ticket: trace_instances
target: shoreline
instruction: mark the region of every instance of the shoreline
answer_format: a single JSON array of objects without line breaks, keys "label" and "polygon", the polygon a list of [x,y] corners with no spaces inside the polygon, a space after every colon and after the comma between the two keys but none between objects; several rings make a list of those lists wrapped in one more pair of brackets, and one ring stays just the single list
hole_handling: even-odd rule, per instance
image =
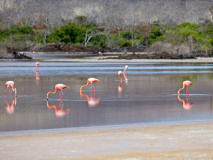
[{"label": "shoreline", "polygon": [[1,135],[0,140],[2,147],[0,153],[2,159],[30,159],[34,157],[33,159],[110,159],[125,159],[132,158],[163,159],[167,158],[180,159],[207,159],[213,157],[213,120],[208,121],[198,121],[176,122],[172,122],[148,124],[138,124],[119,126],[119,125],[103,127],[85,127],[78,129],[74,128],[68,129],[61,129],[49,130],[45,132],[40,131],[38,132],[32,132],[23,134]]},{"label": "shoreline", "polygon": [[182,63],[213,63],[213,57],[209,58],[205,58],[199,57],[195,59],[133,59],[129,60],[121,59],[99,59],[99,57],[95,57],[91,58],[74,58],[54,59],[19,59],[0,59],[0,62],[17,61],[30,61],[51,62],[95,62],[93,63],[98,62],[125,62],[136,63],[140,62],[147,63]]}]

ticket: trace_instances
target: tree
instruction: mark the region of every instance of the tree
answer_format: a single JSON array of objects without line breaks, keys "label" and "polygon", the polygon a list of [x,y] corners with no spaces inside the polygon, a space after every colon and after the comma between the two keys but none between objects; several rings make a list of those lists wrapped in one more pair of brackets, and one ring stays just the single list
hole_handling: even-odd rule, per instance
[{"label": "tree", "polygon": [[209,7],[209,10],[212,16],[212,21],[213,19],[213,8],[211,4]]},{"label": "tree", "polygon": [[87,30],[86,31],[84,42],[84,46],[87,46],[91,39],[97,36],[102,35],[106,36],[107,35],[102,32],[97,32],[97,33],[89,29]]}]

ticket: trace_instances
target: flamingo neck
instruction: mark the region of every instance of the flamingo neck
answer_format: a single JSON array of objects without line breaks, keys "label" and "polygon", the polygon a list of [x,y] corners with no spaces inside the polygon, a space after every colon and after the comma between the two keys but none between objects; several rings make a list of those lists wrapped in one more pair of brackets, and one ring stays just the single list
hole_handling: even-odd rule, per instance
[{"label": "flamingo neck", "polygon": [[56,105],[49,105],[48,100],[47,102],[47,106],[50,110],[52,108],[56,109],[57,108]]},{"label": "flamingo neck", "polygon": [[186,86],[182,86],[184,87],[178,90],[178,94],[180,94],[180,91],[184,89],[185,87]]},{"label": "flamingo neck", "polygon": [[179,97],[181,96],[179,94],[178,96],[178,100],[184,104],[185,104],[185,101]]},{"label": "flamingo neck", "polygon": [[122,87],[122,81],[121,79],[119,87]]},{"label": "flamingo neck", "polygon": [[47,101],[48,99],[49,94],[55,94],[56,93],[58,89],[56,88],[54,92],[48,92],[47,95]]},{"label": "flamingo neck", "polygon": [[82,90],[82,88],[88,86],[89,84],[89,83],[88,81],[86,85],[81,86],[80,90]]},{"label": "flamingo neck", "polygon": [[122,76],[120,74],[120,79],[122,82]]}]

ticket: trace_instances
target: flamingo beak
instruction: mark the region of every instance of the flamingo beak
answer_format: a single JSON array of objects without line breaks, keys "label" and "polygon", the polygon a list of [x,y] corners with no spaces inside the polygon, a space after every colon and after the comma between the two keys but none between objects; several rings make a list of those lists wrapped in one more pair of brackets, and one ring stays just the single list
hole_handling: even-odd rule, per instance
[{"label": "flamingo beak", "polygon": [[191,83],[192,86],[194,83]]}]

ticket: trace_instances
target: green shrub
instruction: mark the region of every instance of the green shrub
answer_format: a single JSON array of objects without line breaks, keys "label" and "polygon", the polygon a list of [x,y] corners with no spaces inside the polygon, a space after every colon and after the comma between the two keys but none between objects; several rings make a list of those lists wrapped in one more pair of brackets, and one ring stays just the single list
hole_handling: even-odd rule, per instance
[{"label": "green shrub", "polygon": [[132,46],[131,40],[123,39],[125,38],[120,38],[119,41],[119,46],[124,47]]}]

